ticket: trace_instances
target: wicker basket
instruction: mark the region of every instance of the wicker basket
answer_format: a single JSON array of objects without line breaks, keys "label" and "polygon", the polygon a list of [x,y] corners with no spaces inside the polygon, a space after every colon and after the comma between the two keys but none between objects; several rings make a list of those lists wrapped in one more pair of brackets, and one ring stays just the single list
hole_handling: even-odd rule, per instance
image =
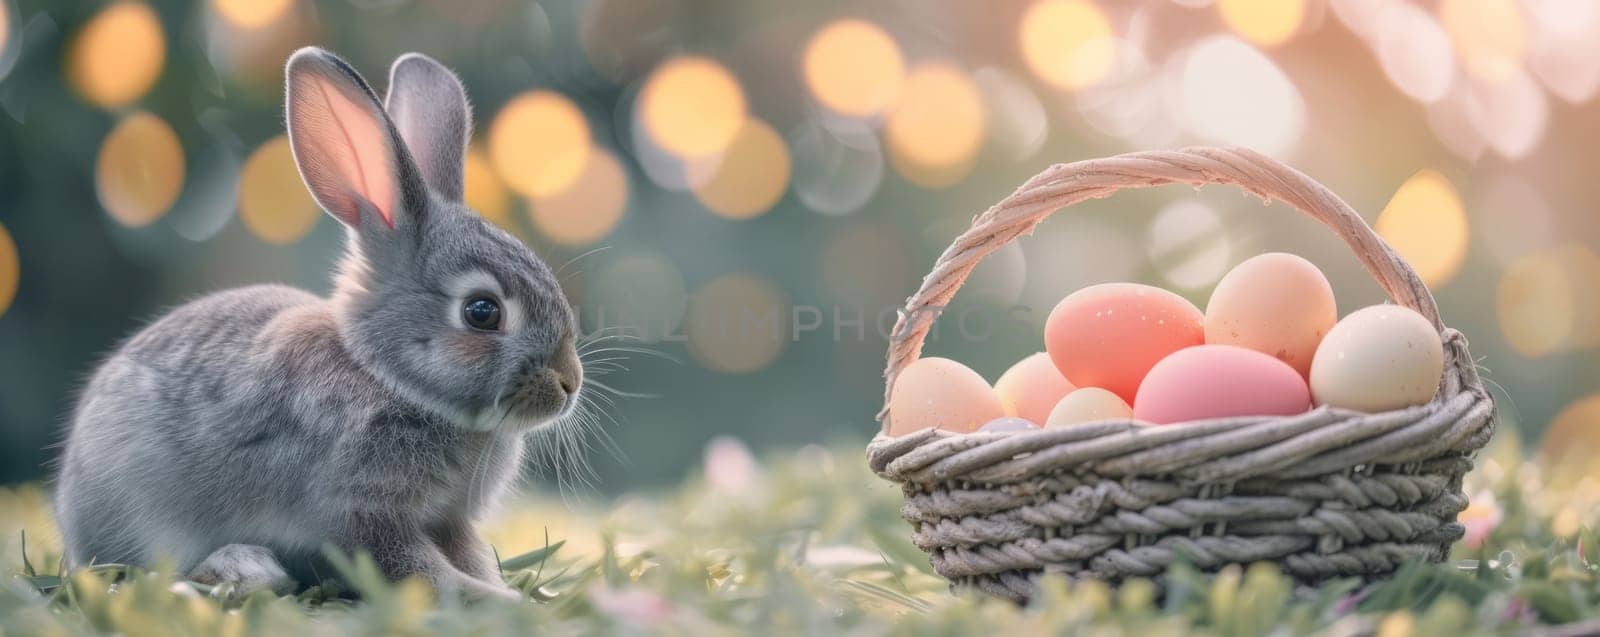
[{"label": "wicker basket", "polygon": [[[1155,428],[1117,420],[1034,432],[954,434],[929,428],[893,439],[882,432],[868,444],[869,465],[879,476],[902,485],[914,543],[929,554],[933,568],[959,588],[976,588],[1009,599],[1025,602],[1042,572],[1115,582],[1127,577],[1160,577],[1178,559],[1209,572],[1229,564],[1272,561],[1303,585],[1334,577],[1383,578],[1407,560],[1441,561],[1464,530],[1455,517],[1468,504],[1460,484],[1474,454],[1492,435],[1495,408],[1477,373],[1464,336],[1441,325],[1433,296],[1409,266],[1343,201],[1307,176],[1258,153],[1240,149],[1192,148],[1177,151],[1143,152],[1053,166],[983,213],[942,255],[902,313],[888,350],[885,399],[900,370],[918,358],[932,321],[984,256],[1031,230],[1054,210],[1126,188],[1174,184],[1233,184],[1268,201],[1281,200],[1326,224],[1344,240],[1395,302],[1415,310],[1439,327],[1445,347],[1445,373],[1436,397],[1426,405],[1373,414],[1323,407],[1296,416],[1225,418]],[[888,428],[887,405],[878,418]]]}]

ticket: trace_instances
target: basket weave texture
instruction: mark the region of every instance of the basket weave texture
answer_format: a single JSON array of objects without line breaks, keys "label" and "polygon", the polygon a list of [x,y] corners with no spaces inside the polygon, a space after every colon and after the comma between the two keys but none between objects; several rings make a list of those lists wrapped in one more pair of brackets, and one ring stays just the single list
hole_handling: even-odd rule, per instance
[{"label": "basket weave texture", "polygon": [[868,463],[879,476],[902,485],[914,543],[929,554],[934,569],[957,586],[1025,602],[1042,572],[1115,582],[1128,577],[1161,577],[1177,559],[1209,572],[1230,564],[1271,561],[1304,585],[1342,576],[1381,579],[1407,560],[1441,561],[1464,530],[1455,517],[1468,503],[1460,485],[1473,456],[1492,436],[1496,410],[1479,377],[1463,335],[1441,325],[1434,299],[1419,277],[1345,202],[1301,172],[1245,149],[1191,148],[1174,151],[1142,152],[1052,166],[984,213],[944,252],[902,312],[889,346],[884,410],[878,416],[888,430],[887,397],[900,370],[917,358],[933,321],[984,255],[1027,233],[1055,210],[1124,189],[1172,184],[1232,184],[1269,201],[1280,200],[1334,229],[1395,302],[1418,311],[1441,331],[1446,369],[1436,397],[1424,405],[1375,414],[1325,407],[1290,417],[1238,417],[1154,427],[1123,420],[1031,432],[955,434],[930,428],[896,438],[880,432],[868,445]]}]

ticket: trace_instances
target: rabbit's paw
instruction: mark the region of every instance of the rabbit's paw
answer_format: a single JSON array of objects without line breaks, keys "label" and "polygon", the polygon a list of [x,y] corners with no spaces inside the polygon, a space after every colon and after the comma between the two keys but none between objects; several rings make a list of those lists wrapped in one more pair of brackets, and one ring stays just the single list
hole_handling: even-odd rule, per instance
[{"label": "rabbit's paw", "polygon": [[287,594],[295,588],[295,582],[284,570],[269,549],[260,546],[241,544],[228,544],[216,550],[190,572],[187,577],[192,581],[216,587],[213,593],[228,596],[242,596],[258,590],[269,590],[278,594]]}]

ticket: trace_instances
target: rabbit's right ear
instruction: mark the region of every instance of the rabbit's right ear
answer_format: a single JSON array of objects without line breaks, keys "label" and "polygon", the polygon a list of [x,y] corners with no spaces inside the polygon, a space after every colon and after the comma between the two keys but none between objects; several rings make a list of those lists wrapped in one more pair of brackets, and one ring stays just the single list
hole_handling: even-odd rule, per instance
[{"label": "rabbit's right ear", "polygon": [[362,230],[365,223],[383,222],[388,228],[415,223],[416,219],[405,218],[407,209],[416,210],[421,206],[407,206],[407,198],[417,196],[409,182],[416,180],[416,171],[403,145],[372,90],[350,66],[336,56],[319,48],[306,46],[292,55],[287,64],[286,112],[289,141],[300,174],[319,205],[344,224]]}]

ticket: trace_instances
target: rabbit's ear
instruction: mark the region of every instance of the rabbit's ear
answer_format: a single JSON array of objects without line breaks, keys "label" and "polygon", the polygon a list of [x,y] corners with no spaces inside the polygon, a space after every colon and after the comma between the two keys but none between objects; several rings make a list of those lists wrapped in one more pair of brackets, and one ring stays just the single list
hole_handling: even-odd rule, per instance
[{"label": "rabbit's ear", "polygon": [[463,87],[455,74],[430,57],[417,53],[409,53],[397,59],[391,67],[386,109],[403,139],[425,182],[439,197],[458,202],[463,199],[465,153],[471,131],[470,107]]},{"label": "rabbit's ear", "polygon": [[308,46],[291,55],[287,65],[286,109],[288,134],[294,157],[302,177],[318,204],[346,225],[359,229],[363,227],[363,217],[374,213],[390,228],[417,220],[401,218],[407,210],[408,184],[416,179],[416,171],[403,145],[369,86],[347,63],[327,51]]}]

